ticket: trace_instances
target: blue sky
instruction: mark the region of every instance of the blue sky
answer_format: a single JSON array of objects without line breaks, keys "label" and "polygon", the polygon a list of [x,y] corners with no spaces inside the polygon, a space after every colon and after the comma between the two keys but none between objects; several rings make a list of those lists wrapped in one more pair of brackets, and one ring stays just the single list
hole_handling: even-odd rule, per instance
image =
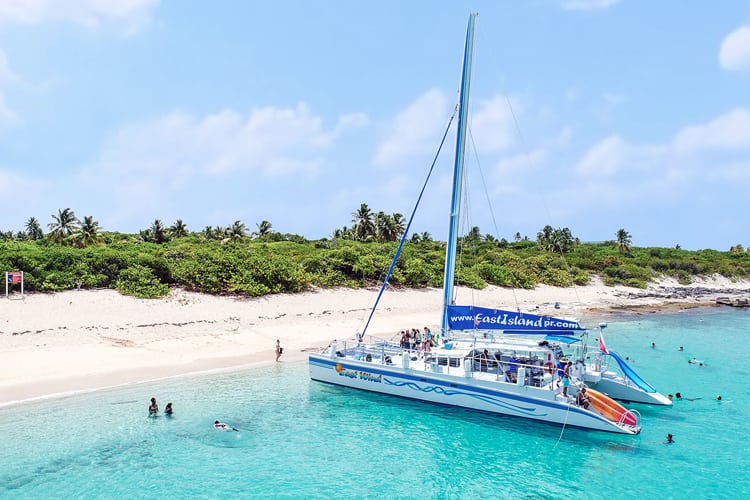
[{"label": "blue sky", "polygon": [[[734,244],[750,245],[750,1],[705,2],[612,0],[446,1],[341,1],[45,0],[0,0],[0,187],[6,195],[0,230],[21,230],[32,215],[46,226],[57,209],[71,207],[80,218],[92,214],[105,230],[136,232],[158,218],[168,225],[181,217],[192,231],[242,220],[251,230],[264,219],[276,230],[318,239],[351,222],[352,214],[364,201],[375,211],[410,213],[455,102],[468,12],[478,11],[467,168],[483,175],[469,178],[471,224],[499,238],[511,239],[516,232],[533,238],[542,226],[567,227],[583,241],[610,240],[621,227],[630,232],[636,246],[727,249]],[[438,163],[439,170],[412,228],[445,239],[452,141]]]}]

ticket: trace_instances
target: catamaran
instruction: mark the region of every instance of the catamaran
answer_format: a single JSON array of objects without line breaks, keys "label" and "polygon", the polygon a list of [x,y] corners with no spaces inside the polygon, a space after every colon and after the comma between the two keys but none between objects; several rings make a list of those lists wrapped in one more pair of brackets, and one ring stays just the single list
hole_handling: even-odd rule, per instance
[{"label": "catamaran", "polygon": [[[575,321],[523,313],[453,305],[458,222],[463,170],[475,19],[477,14],[470,14],[468,23],[459,96],[457,135],[453,173],[453,185],[444,275],[443,306],[441,328],[445,342],[430,349],[415,350],[396,342],[367,334],[367,329],[406,239],[413,217],[413,213],[363,331],[352,338],[334,340],[320,352],[309,354],[310,378],[315,381],[434,403],[588,429],[635,435],[641,431],[641,418],[639,412],[624,407],[602,392],[591,388],[578,395],[584,386],[586,369],[576,372],[572,361],[567,360],[559,342],[547,340],[535,341],[507,338],[500,342],[491,332],[516,332],[543,331],[551,338],[569,338],[585,330]],[[461,330],[474,332],[473,336],[459,336]]]}]

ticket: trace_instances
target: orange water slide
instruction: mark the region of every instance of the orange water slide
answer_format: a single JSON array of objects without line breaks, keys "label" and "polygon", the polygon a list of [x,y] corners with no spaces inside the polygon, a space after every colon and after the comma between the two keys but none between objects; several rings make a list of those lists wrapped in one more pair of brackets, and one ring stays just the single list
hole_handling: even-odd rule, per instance
[{"label": "orange water slide", "polygon": [[635,415],[624,407],[605,394],[587,387],[586,393],[589,398],[589,402],[592,407],[604,416],[612,421],[634,426],[638,423]]}]

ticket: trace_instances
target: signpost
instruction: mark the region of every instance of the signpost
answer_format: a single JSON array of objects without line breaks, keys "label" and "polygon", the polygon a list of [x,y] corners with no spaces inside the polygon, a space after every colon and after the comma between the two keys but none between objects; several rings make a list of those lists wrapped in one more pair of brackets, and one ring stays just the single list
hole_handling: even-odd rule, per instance
[{"label": "signpost", "polygon": [[24,275],[23,271],[15,271],[13,272],[6,272],[5,275],[6,276],[5,283],[6,299],[8,295],[9,289],[15,284],[20,284],[21,297],[23,296],[24,290]]}]

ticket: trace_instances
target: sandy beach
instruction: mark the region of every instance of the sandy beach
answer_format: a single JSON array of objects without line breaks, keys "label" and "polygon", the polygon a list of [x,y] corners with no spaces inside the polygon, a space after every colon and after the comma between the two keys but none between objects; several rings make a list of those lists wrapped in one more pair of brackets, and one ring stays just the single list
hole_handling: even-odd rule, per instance
[{"label": "sandy beach", "polygon": [[[275,340],[279,338],[285,351],[280,362],[304,361],[307,351],[327,345],[332,339],[350,338],[364,326],[378,291],[373,289],[333,289],[253,299],[209,296],[174,289],[165,299],[147,300],[124,296],[113,290],[80,290],[51,294],[16,294],[0,300],[0,406],[42,397],[135,383],[210,370],[238,368],[274,363]],[[532,291],[490,287],[481,291],[458,288],[457,303],[504,308],[576,318],[588,326],[613,313],[635,312],[646,313],[670,307],[677,308],[715,305],[716,298],[724,296],[750,296],[750,282],[715,277],[683,287],[668,278],[652,284],[645,290],[618,286],[609,288],[596,279],[586,287],[559,288],[540,285]],[[387,290],[367,332],[391,339],[400,329],[427,326],[438,328],[442,289],[402,290]]]}]

